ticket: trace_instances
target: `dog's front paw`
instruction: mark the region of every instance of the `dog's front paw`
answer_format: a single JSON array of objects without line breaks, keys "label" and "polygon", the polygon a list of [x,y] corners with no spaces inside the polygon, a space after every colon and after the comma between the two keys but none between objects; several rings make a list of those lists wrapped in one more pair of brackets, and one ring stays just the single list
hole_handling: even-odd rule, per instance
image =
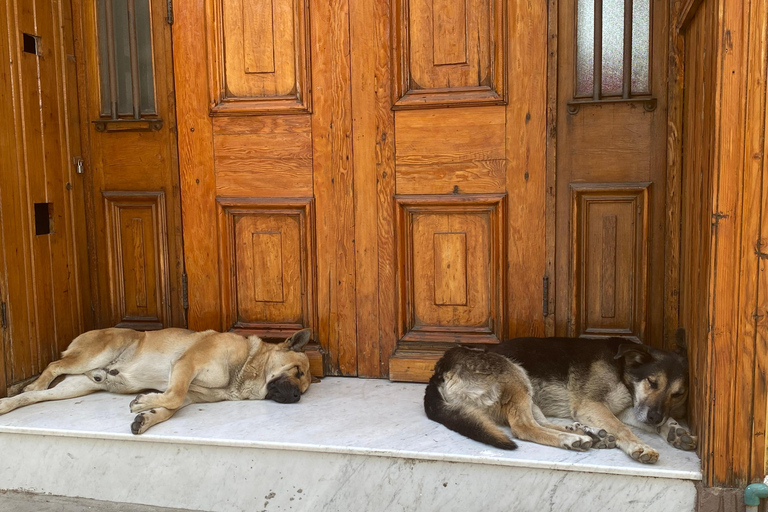
[{"label": "dog's front paw", "polygon": [[639,443],[634,443],[629,446],[627,452],[633,459],[646,464],[653,464],[657,462],[660,454],[654,449],[647,445]]},{"label": "dog's front paw", "polygon": [[146,411],[153,407],[149,404],[149,394],[138,394],[134,400],[130,402],[130,411],[134,413],[138,413]]},{"label": "dog's front paw", "polygon": [[609,433],[605,430],[592,427],[577,422],[565,427],[569,431],[582,434],[587,435],[592,439],[592,448],[597,449],[612,449],[616,447],[616,439],[614,435]]},{"label": "dog's front paw", "polygon": [[685,451],[695,450],[697,446],[697,437],[692,435],[685,429],[678,425],[670,427],[667,437],[667,441],[673,446],[681,450],[687,450]]}]

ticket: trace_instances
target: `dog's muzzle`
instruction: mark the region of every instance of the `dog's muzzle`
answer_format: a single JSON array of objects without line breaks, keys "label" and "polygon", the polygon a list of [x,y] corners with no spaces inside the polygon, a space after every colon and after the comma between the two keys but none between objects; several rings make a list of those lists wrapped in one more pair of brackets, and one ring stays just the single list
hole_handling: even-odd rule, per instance
[{"label": "dog's muzzle", "polygon": [[299,401],[301,396],[301,392],[300,389],[290,378],[283,376],[270,381],[267,385],[267,394],[265,398],[281,403],[295,403]]}]

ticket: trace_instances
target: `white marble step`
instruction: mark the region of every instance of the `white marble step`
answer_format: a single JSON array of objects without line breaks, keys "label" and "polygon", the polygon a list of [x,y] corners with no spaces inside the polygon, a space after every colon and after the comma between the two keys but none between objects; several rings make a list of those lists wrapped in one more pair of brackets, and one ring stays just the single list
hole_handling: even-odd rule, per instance
[{"label": "white marble step", "polygon": [[582,454],[520,441],[518,450],[506,452],[471,441],[425,418],[422,404],[424,385],[360,379],[327,378],[311,387],[298,404],[285,405],[264,401],[199,404],[185,408],[173,418],[138,437],[130,434],[130,396],[101,393],[77,399],[33,405],[0,416],[0,488],[119,502],[210,511],[430,511],[479,510],[628,512],[654,510],[694,511],[696,481],[701,479],[700,464],[696,454],[675,450],[656,437],[637,433],[662,454],[657,465],[640,465],[618,450],[592,450]]}]

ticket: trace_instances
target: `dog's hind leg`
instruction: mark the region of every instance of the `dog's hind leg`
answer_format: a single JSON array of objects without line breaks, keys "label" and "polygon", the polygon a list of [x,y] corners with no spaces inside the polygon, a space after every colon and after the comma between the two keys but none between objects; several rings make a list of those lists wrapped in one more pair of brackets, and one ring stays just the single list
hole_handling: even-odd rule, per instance
[{"label": "dog's hind leg", "polygon": [[176,409],[167,409],[163,407],[154,408],[143,412],[137,415],[131,425],[131,430],[134,435],[139,435],[144,433],[151,427],[157,424],[165,421],[169,419],[182,408],[194,402],[188,397],[183,402],[182,406]]},{"label": "dog's hind leg", "polygon": [[83,374],[91,370],[102,367],[108,364],[119,354],[120,350],[110,349],[115,333],[100,331],[89,331],[77,337],[63,353],[62,358],[49,364],[37,379],[24,388],[25,392],[46,390],[54,380],[61,375],[76,375]]},{"label": "dog's hind leg", "polygon": [[84,375],[71,375],[64,378],[59,384],[52,388],[38,391],[31,391],[22,393],[13,397],[0,399],[0,414],[4,414],[20,407],[40,402],[58,400],[78,397],[88,395],[103,388]]},{"label": "dog's hind leg", "polygon": [[[524,398],[515,400],[506,406],[507,417],[513,436],[526,441],[530,441],[545,445],[559,447],[571,450],[584,451],[588,450],[592,444],[592,438],[586,435],[581,435],[556,428],[548,427],[550,424],[541,413],[545,427],[534,417],[542,412],[534,405],[530,397],[526,394]],[[539,410],[535,414],[534,410]]]}]

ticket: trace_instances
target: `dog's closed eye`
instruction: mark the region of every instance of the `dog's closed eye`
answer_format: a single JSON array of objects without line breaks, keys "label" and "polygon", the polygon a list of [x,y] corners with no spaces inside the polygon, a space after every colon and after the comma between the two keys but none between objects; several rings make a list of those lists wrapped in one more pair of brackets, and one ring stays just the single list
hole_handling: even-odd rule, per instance
[{"label": "dog's closed eye", "polygon": [[649,377],[648,376],[647,380],[649,384],[652,389],[658,389],[658,385],[657,381]]},{"label": "dog's closed eye", "polygon": [[672,393],[671,396],[673,398],[678,398],[682,397],[684,393],[680,391],[678,392]]},{"label": "dog's closed eye", "polygon": [[295,367],[297,372],[297,377],[300,378],[304,376],[304,372],[302,372],[298,366]]}]

